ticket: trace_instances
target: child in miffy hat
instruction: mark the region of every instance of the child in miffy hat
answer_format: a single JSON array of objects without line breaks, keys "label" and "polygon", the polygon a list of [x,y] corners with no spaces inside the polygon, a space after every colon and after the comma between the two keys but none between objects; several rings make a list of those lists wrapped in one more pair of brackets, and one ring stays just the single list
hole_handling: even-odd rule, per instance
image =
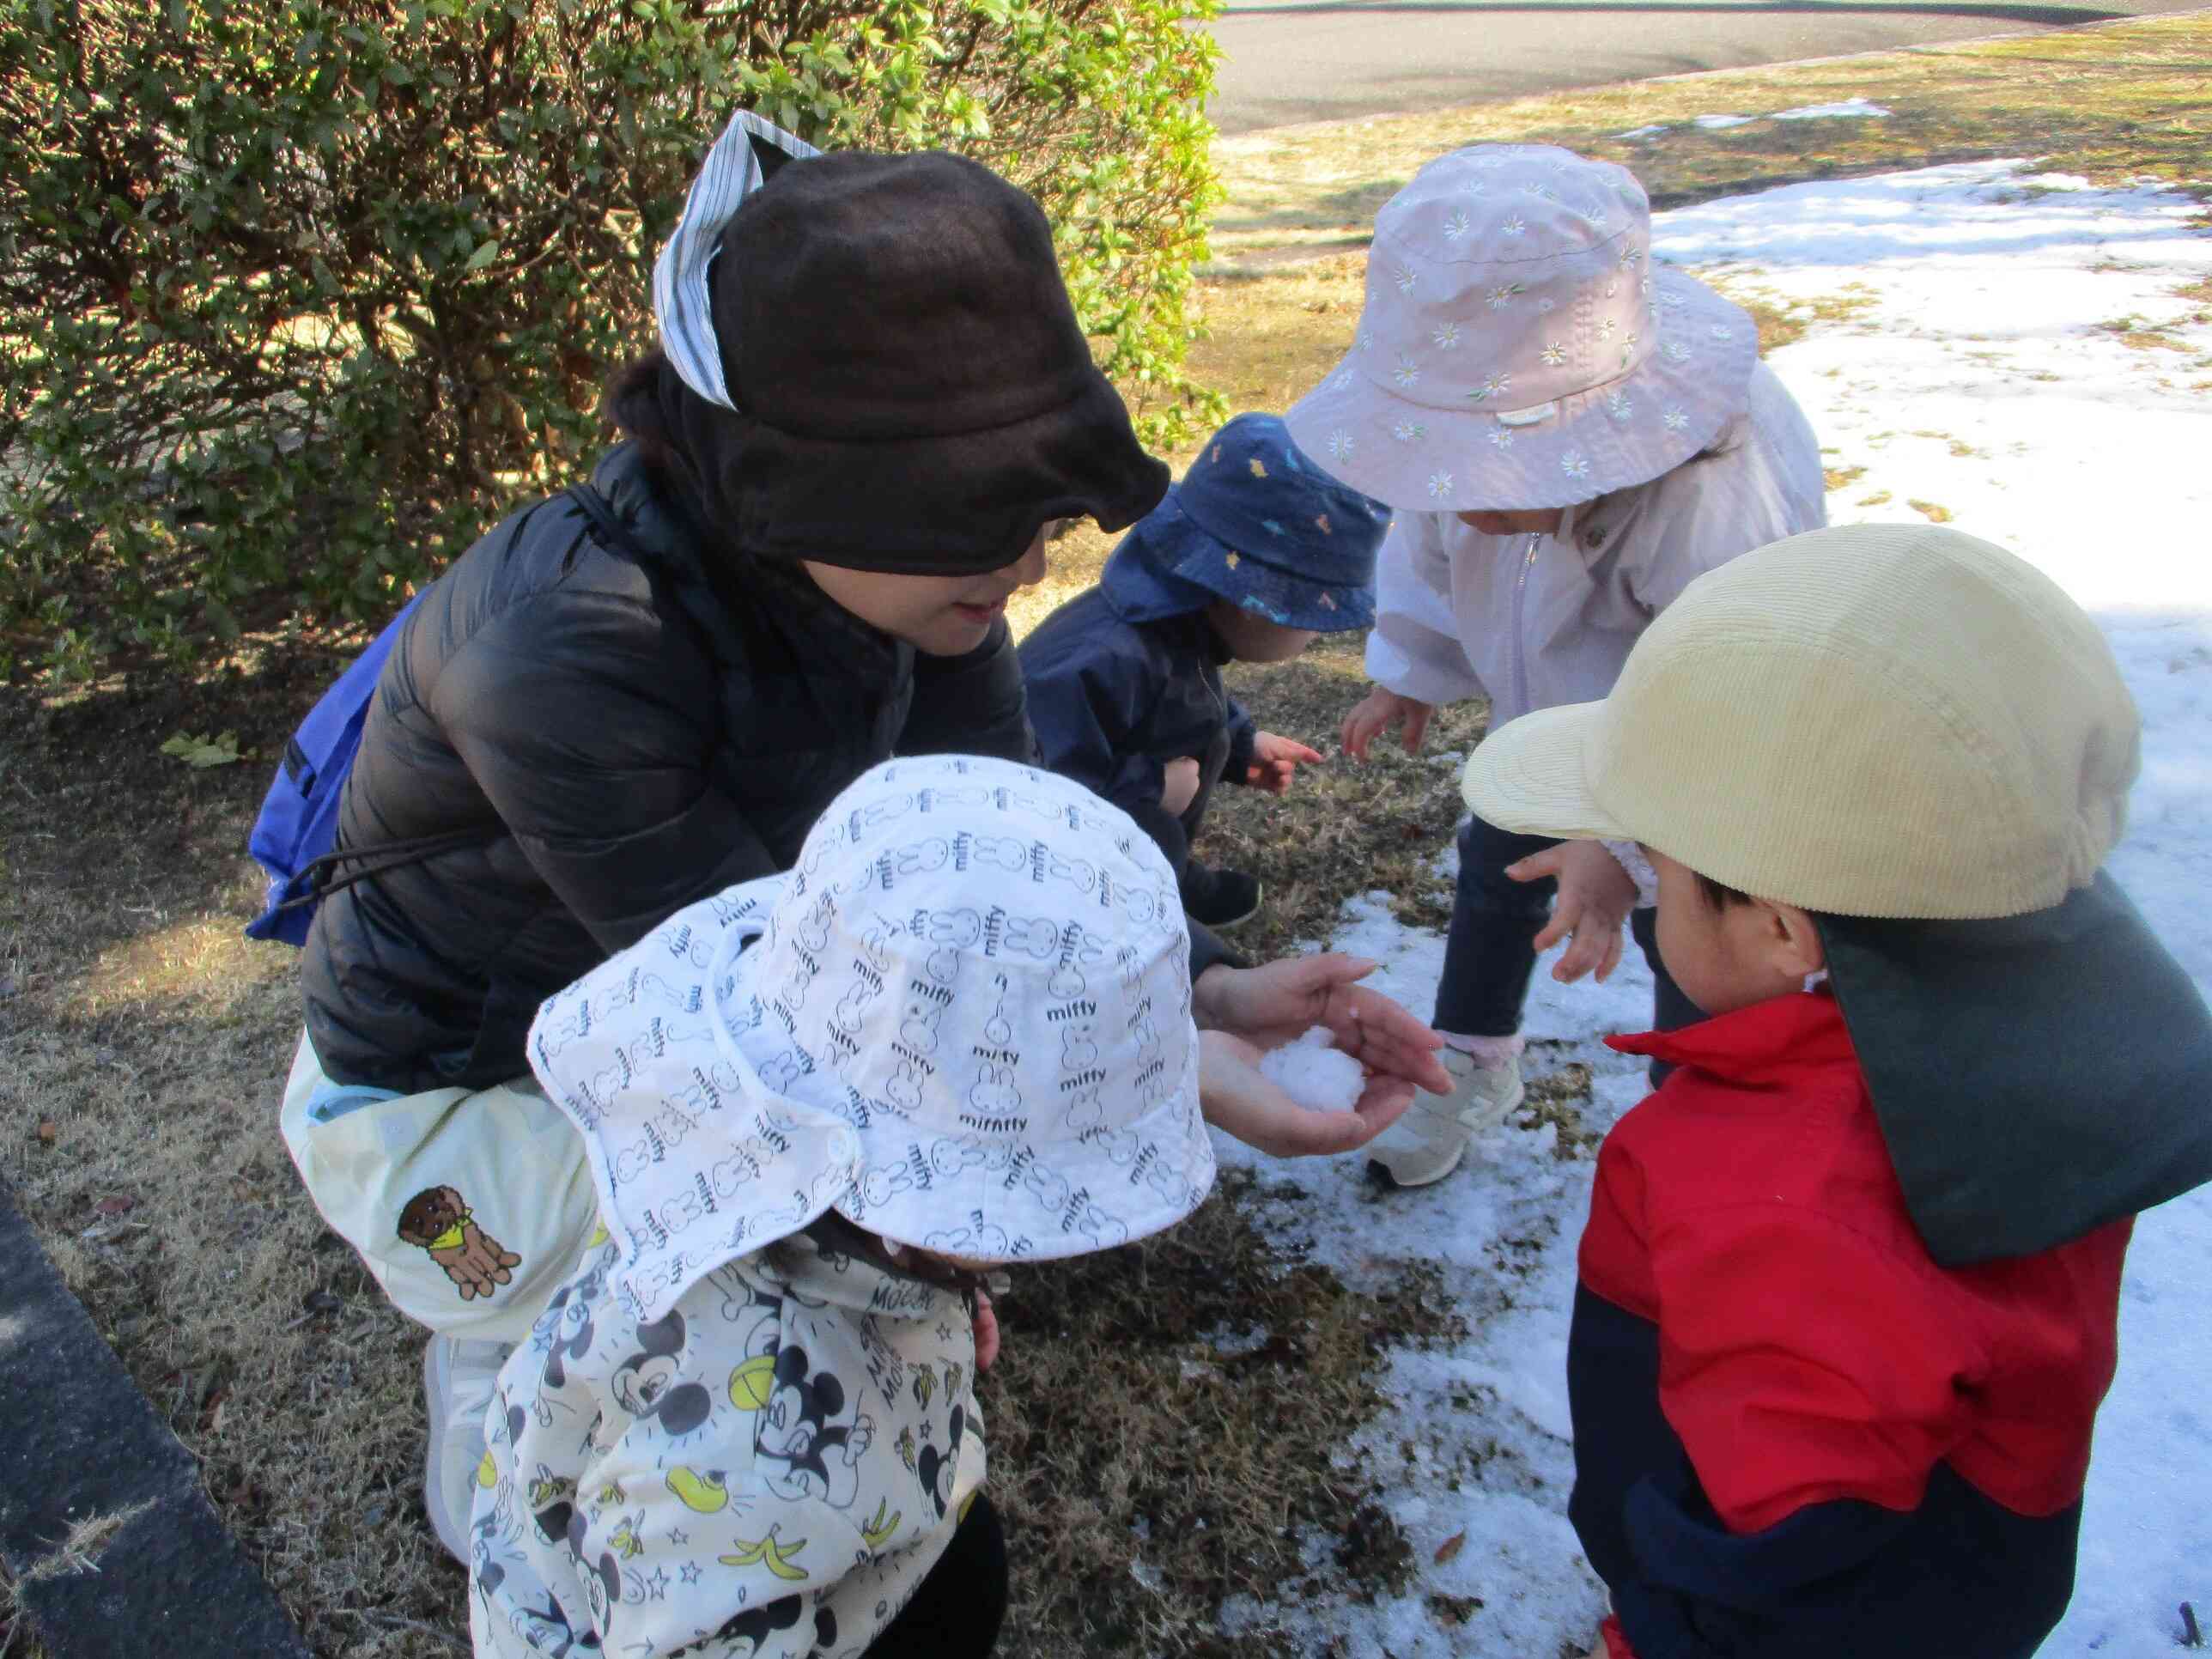
[{"label": "child in miffy hat", "polygon": [[758,1656],[980,1656],[991,1650],[1006,1601],[1006,1543],[988,1499],[973,1380],[996,1343],[979,1270],[1114,1248],[1176,1224],[1204,1198],[1215,1166],[1200,1109],[1187,930],[1167,860],[1129,818],[1067,781],[1000,760],[944,756],[879,765],[840,794],[809,834],[794,868],[693,905],[542,1006],[528,1041],[533,1072],[585,1139],[603,1230],[499,1380],[471,1530],[471,1623],[479,1656],[557,1651]]},{"label": "child in miffy hat", "polygon": [[2094,1419],[2114,1373],[2122,1269],[2135,1214],[2212,1178],[2212,1016],[2101,866],[2118,837],[2138,761],[2138,716],[2098,627],[2045,576],[2002,549],[1936,526],[1874,526],[1811,532],[1753,552],[1698,580],[1643,635],[1607,699],[1532,714],[1486,740],[1465,773],[1469,805],[1516,833],[1640,842],[1657,872],[1657,937],[1682,990],[1710,1018],[1674,1031],[1610,1041],[1679,1068],[1613,1129],[1600,1150],[1567,1361],[1577,1466],[1570,1515],[1614,1606],[1597,1654],[1674,1659],[1785,1653],[1794,1659],[2026,1659],[2058,1621],[2070,1595]]},{"label": "child in miffy hat", "polygon": [[1019,647],[1030,711],[1047,764],[1115,802],[1143,824],[1176,866],[1185,908],[1194,921],[1219,929],[1250,918],[1261,902],[1259,884],[1247,872],[1205,866],[1188,852],[1215,786],[1224,781],[1284,793],[1298,767],[1322,758],[1306,744],[1262,729],[1224,689],[1219,668],[1231,660],[1275,662],[1294,656],[1318,635],[1364,628],[1373,620],[1375,555],[1389,522],[1388,509],[1340,483],[1300,453],[1279,416],[1248,413],[1218,431],[1160,505],[1131,530],[1109,560],[1099,585],[1058,608]]},{"label": "child in miffy hat", "polygon": [[[1533,711],[1604,695],[1639,634],[1694,578],[1748,550],[1825,523],[1823,467],[1815,435],[1785,387],[1759,360],[1756,326],[1748,313],[1693,277],[1655,261],[1646,192],[1626,169],[1548,145],[1470,146],[1432,161],[1378,213],[1354,349],[1285,416],[1297,443],[1334,477],[1397,511],[1378,560],[1376,619],[1365,651],[1373,690],[1344,720],[1342,747],[1356,761],[1393,726],[1416,748],[1437,705],[1486,697],[1493,732]],[[1611,971],[1636,895],[1633,852],[1553,848],[1476,816],[1461,830],[1454,914],[1431,1023],[1447,1036],[1453,1093],[1420,1102],[1370,1149],[1374,1167],[1393,1184],[1420,1187],[1449,1176],[1469,1143],[1520,1103],[1521,1012],[1539,951],[1571,939],[1554,971],[1562,980]],[[1695,1016],[1672,982],[1643,908],[1632,924],[1654,971],[1656,1023],[1663,1027]]]}]

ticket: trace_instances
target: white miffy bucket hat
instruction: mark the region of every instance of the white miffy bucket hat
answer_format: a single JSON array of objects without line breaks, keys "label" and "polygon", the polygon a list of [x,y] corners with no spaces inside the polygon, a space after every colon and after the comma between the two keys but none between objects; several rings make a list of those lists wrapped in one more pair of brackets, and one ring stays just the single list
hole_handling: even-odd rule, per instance
[{"label": "white miffy bucket hat", "polygon": [[1758,344],[1750,315],[1691,277],[1651,262],[1649,199],[1628,170],[1548,145],[1484,145],[1454,151],[1425,166],[1377,215],[1355,349],[1285,417],[1297,446],[1346,484],[1402,511],[1537,510],[1572,506],[1659,477],[1705,449],[1745,407]]},{"label": "white miffy bucket hat", "polygon": [[530,1036],[532,1069],[584,1132],[605,1223],[624,1246],[624,1279],[650,1320],[705,1272],[800,1229],[831,1208],[889,1240],[976,1261],[1048,1260],[1112,1247],[1170,1226],[1194,1210],[1210,1188],[1215,1164],[1200,1110],[1186,928],[1170,866],[1128,817],[1066,779],[992,758],[933,756],[879,765],[838,796],[810,832],[795,869],[697,903],[543,1006]]}]

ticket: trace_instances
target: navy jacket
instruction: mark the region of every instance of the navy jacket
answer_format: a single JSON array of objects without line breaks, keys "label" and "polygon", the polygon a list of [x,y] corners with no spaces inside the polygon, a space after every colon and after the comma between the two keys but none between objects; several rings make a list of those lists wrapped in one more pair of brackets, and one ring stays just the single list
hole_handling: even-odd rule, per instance
[{"label": "navy jacket", "polygon": [[1102,588],[1093,588],[1061,605],[1021,644],[1018,653],[1032,721],[1046,765],[1120,806],[1153,836],[1180,875],[1189,853],[1185,823],[1160,807],[1164,766],[1174,759],[1223,755],[1218,770],[1201,780],[1207,786],[1223,778],[1245,782],[1255,735],[1255,723],[1224,686],[1220,670],[1228,653],[1200,611],[1135,623],[1124,618]]}]

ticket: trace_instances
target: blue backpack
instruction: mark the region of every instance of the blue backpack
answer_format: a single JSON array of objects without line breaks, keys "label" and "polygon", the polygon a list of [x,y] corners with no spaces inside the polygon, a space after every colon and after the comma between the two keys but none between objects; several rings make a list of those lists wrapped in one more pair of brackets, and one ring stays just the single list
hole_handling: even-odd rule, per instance
[{"label": "blue backpack", "polygon": [[[499,832],[476,828],[333,850],[341,801],[382,669],[406,623],[428,591],[417,593],[320,698],[288,742],[283,761],[250,834],[247,850],[270,877],[264,909],[244,929],[247,937],[304,946],[316,908],[325,896],[377,874],[414,864],[447,850],[484,843]],[[597,490],[585,484],[565,492],[583,510],[603,543],[635,558],[647,557]],[[344,875],[336,873],[346,863],[362,866]]]}]

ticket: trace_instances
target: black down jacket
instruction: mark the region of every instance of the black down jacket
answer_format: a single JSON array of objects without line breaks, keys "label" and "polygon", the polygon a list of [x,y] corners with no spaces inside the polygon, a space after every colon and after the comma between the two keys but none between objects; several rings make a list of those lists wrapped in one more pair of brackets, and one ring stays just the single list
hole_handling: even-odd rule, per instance
[{"label": "black down jacket", "polygon": [[604,459],[592,482],[651,557],[642,562],[603,545],[573,500],[561,495],[511,516],[477,542],[439,580],[398,640],[381,676],[341,807],[339,848],[476,830],[483,839],[332,893],[317,914],[302,963],[307,1024],[322,1068],[335,1079],[410,1092],[447,1085],[480,1088],[526,1073],[526,1031],[540,1001],[686,904],[732,884],[787,868],[819,811],[862,771],[896,753],[963,751],[1033,761],[1018,662],[1005,624],[969,656],[934,659],[868,628],[829,602],[798,569],[708,563],[683,512],[661,495],[629,445]]}]

